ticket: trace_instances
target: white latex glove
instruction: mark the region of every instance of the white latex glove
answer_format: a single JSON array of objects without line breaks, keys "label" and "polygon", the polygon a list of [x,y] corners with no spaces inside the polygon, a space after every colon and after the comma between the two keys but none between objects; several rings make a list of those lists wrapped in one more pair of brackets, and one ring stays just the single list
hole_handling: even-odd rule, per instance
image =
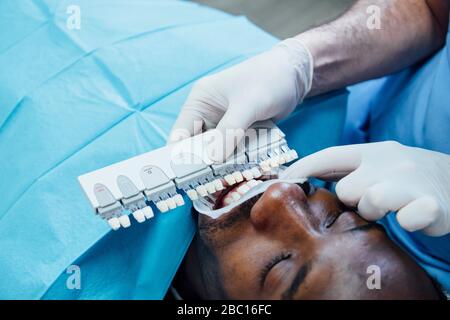
[{"label": "white latex glove", "polygon": [[[216,128],[225,136],[225,129],[240,129],[245,130],[255,122],[271,119],[278,120],[289,115],[311,90],[313,71],[313,60],[310,52],[299,40],[292,38],[281,42],[270,50],[223,71],[203,78],[196,82],[182,109],[169,137],[169,143],[178,141],[201,132],[206,129]],[[227,148],[223,156],[213,160],[220,161],[229,156],[239,141],[229,138],[226,142],[221,141],[224,145],[217,148]]]},{"label": "white latex glove", "polygon": [[389,142],[373,143],[329,148],[306,157],[296,162],[283,173],[283,178],[306,177],[315,177],[327,180],[334,180],[344,177],[336,184],[336,192],[341,201],[349,206],[358,207],[359,215],[368,220],[378,220],[391,211],[397,211],[397,220],[402,227],[409,231],[423,230],[424,233],[433,236],[439,236],[450,233],[450,156],[440,153],[417,148],[408,147],[395,142]]}]

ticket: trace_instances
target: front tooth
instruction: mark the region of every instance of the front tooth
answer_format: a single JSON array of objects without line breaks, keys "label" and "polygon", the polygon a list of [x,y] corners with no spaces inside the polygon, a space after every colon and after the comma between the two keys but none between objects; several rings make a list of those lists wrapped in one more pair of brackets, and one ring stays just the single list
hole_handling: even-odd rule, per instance
[{"label": "front tooth", "polygon": [[249,186],[248,186],[245,184],[243,185],[238,188],[237,187],[237,192],[242,195],[243,195],[250,190]]},{"label": "front tooth", "polygon": [[205,186],[206,188],[208,193],[211,194],[215,193],[216,191],[216,190],[215,186],[213,182],[208,182],[210,183],[206,183]]},{"label": "front tooth", "polygon": [[241,195],[237,192],[232,192],[230,195],[234,201],[236,201],[240,199],[241,197]]},{"label": "front tooth", "polygon": [[134,212],[133,211],[133,216],[138,223],[141,223],[145,221],[145,216],[143,210],[138,210]]},{"label": "front tooth", "polygon": [[244,180],[244,177],[243,177],[241,172],[237,171],[236,171],[232,173],[233,177],[235,178],[236,182],[240,183],[241,182]]},{"label": "front tooth", "polygon": [[223,201],[224,204],[227,205],[231,204],[233,201],[232,197],[228,196],[224,198]]},{"label": "front tooth", "polygon": [[254,178],[258,178],[262,176],[262,175],[260,171],[257,167],[252,168],[251,170],[253,174]]},{"label": "front tooth", "polygon": [[176,194],[173,198],[177,206],[183,206],[185,203],[183,198],[180,194]]},{"label": "front tooth", "polygon": [[144,214],[144,215],[146,219],[150,219],[153,218],[154,214],[152,208],[148,206],[146,207],[142,209],[141,209]]},{"label": "front tooth", "polygon": [[246,170],[242,172],[242,174],[247,181],[252,180],[254,178],[253,174],[251,170]]},{"label": "front tooth", "polygon": [[213,181],[215,188],[218,191],[220,191],[224,189],[224,187],[221,180],[219,179],[217,179]]},{"label": "front tooth", "polygon": [[120,222],[120,225],[124,228],[128,228],[131,224],[130,220],[128,216],[129,215],[123,215],[118,218]]},{"label": "front tooth", "polygon": [[198,195],[196,191],[193,189],[189,189],[191,190],[187,190],[187,192],[186,192],[189,198],[193,201],[198,199]]},{"label": "front tooth", "polygon": [[199,185],[196,189],[197,192],[201,197],[205,197],[208,193],[206,187],[203,185]]},{"label": "front tooth", "polygon": [[226,175],[224,178],[228,185],[230,186],[235,184],[236,182],[235,177],[234,179],[233,175],[229,174],[230,175]]},{"label": "front tooth", "polygon": [[166,200],[166,205],[167,203],[168,208],[172,210],[176,208],[176,204],[174,199],[172,198],[170,198]]},{"label": "front tooth", "polygon": [[113,230],[115,231],[119,229],[120,227],[120,222],[118,218],[116,217],[114,217],[110,219],[109,218],[108,223]]},{"label": "front tooth", "polygon": [[163,201],[160,201],[156,203],[156,207],[162,212],[164,213],[168,211],[169,209],[168,205],[167,205],[166,201],[162,200]]},{"label": "front tooth", "polygon": [[251,180],[247,182],[247,186],[250,188],[252,188],[258,185],[257,180]]}]

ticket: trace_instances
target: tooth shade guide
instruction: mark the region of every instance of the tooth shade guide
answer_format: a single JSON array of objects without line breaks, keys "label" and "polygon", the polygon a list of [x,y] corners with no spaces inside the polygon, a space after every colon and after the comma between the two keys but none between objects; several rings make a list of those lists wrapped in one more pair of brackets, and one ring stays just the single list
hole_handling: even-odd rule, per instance
[{"label": "tooth shade guide", "polygon": [[108,223],[113,230],[117,230],[121,227],[119,219],[115,217],[108,219]]},{"label": "tooth shade guide", "polygon": [[237,182],[236,181],[233,175],[229,174],[230,175],[226,175],[224,178],[226,182],[228,185],[229,186],[233,185]]},{"label": "tooth shade guide", "polygon": [[188,197],[193,201],[198,199],[198,195],[196,191],[192,189],[190,190],[188,190],[187,193]]},{"label": "tooth shade guide", "polygon": [[197,193],[202,197],[206,196],[208,193],[206,187],[202,185],[199,185],[196,189]]},{"label": "tooth shade guide", "polygon": [[242,174],[246,181],[253,179],[254,177],[253,172],[250,170],[244,170],[242,173]]},{"label": "tooth shade guide", "polygon": [[131,224],[129,217],[127,215],[123,215],[118,218],[121,226],[124,228],[128,228]]},{"label": "tooth shade guide", "polygon": [[255,167],[251,169],[252,175],[253,173],[254,178],[258,178],[262,176],[262,175],[260,171],[257,167]]},{"label": "tooth shade guide", "polygon": [[142,209],[141,209],[144,214],[144,215],[146,219],[150,219],[153,218],[154,214],[152,208],[148,206],[146,207]]},{"label": "tooth shade guide", "polygon": [[[142,212],[147,220],[154,216],[151,207],[142,207],[148,203],[152,203],[162,212],[184,205],[184,198],[176,192],[182,191],[193,201],[198,200],[199,195],[203,197],[218,192],[243,181],[250,181],[274,170],[276,166],[290,160],[297,158],[296,152],[288,147],[284,134],[272,123],[265,122],[252,126],[258,133],[243,140],[245,145],[238,148],[233,160],[223,164],[216,164],[205,159],[202,154],[196,152],[203,149],[201,141],[210,141],[202,138],[203,134],[157,149],[82,175],[78,179],[81,186],[96,213],[116,229],[122,227],[119,217],[126,216],[121,218],[123,226],[128,224],[130,210],[137,222],[142,221]],[[172,159],[184,159],[183,153],[192,154],[192,159],[198,159],[201,163],[179,165]],[[239,191],[245,191],[245,187]]]},{"label": "tooth shade guide", "polygon": [[237,171],[234,171],[236,172],[232,172],[234,173],[232,174],[236,182],[239,183],[243,181],[244,179],[244,178],[241,172]]},{"label": "tooth shade guide", "polygon": [[210,183],[206,183],[205,186],[209,194],[212,194],[216,192],[216,190],[215,186],[213,182],[208,182]]},{"label": "tooth shade guide", "polygon": [[221,179],[217,179],[213,181],[214,184],[217,191],[220,191],[224,189],[224,187],[222,181],[219,180]]},{"label": "tooth shade guide", "polygon": [[178,194],[173,197],[173,198],[177,206],[183,206],[185,203],[183,197],[179,194]]},{"label": "tooth shade guide", "polygon": [[133,216],[138,223],[141,223],[145,221],[146,219],[146,218],[143,211],[142,210],[138,210],[134,212],[133,211]]},{"label": "tooth shade guide", "polygon": [[172,210],[176,208],[176,204],[174,200],[175,199],[170,198],[166,200],[166,205],[167,203],[168,208]]}]

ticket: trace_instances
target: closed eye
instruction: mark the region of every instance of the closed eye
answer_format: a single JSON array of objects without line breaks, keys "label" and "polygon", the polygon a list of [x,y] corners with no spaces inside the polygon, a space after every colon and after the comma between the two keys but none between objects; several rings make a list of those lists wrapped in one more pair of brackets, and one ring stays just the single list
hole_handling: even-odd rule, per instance
[{"label": "closed eye", "polygon": [[292,254],[284,252],[274,257],[270,260],[269,260],[261,271],[259,276],[260,282],[260,287],[263,288],[267,277],[270,272],[275,266],[281,262],[290,258],[291,258]]}]

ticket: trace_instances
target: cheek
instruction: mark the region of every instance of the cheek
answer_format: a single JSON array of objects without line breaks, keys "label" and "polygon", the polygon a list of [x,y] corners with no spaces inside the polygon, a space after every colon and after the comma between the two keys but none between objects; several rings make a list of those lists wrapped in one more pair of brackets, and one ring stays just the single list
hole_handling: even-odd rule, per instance
[{"label": "cheek", "polygon": [[332,211],[338,211],[343,209],[343,205],[335,195],[324,189],[318,189],[317,191],[310,196],[309,196],[308,200],[310,205],[313,206],[313,205],[321,209],[319,210],[327,212]]},{"label": "cheek", "polygon": [[277,242],[271,241],[255,234],[250,234],[246,237],[242,237],[231,244],[218,250],[218,257],[220,269],[225,289],[230,298],[241,299],[256,299],[260,297],[260,275],[265,262],[268,261],[282,250]]},{"label": "cheek", "polygon": [[220,271],[225,289],[229,297],[233,299],[249,299],[254,298],[254,294],[256,289],[255,285],[257,276],[256,270],[258,270],[256,257],[261,254],[253,245],[244,239],[217,251],[219,261]]},{"label": "cheek", "polygon": [[342,213],[333,225],[330,227],[330,231],[335,232],[344,232],[358,226],[361,226],[367,224],[367,222],[359,216],[352,212],[347,211],[343,213]]},{"label": "cheek", "polygon": [[241,238],[247,236],[250,225],[248,220],[242,220],[238,221],[235,221],[229,224],[228,221],[221,221],[218,223],[203,224],[199,224],[199,230],[198,232],[203,242],[213,251],[217,251],[232,244]]}]

